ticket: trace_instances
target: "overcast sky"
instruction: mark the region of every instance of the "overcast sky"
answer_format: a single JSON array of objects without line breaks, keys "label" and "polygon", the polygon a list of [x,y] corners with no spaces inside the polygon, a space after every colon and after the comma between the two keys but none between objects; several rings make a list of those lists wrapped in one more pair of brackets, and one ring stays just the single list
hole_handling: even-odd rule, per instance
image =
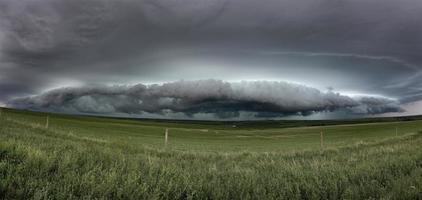
[{"label": "overcast sky", "polygon": [[0,0],[0,105],[50,111],[121,116],[200,119],[248,119],[287,118],[310,119],[360,117],[422,114],[422,0],[200,0]]}]

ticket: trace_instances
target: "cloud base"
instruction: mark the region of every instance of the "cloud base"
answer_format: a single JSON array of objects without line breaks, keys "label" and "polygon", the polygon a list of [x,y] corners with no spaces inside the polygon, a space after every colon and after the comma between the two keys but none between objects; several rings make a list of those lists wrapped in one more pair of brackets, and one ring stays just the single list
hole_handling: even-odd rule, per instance
[{"label": "cloud base", "polygon": [[148,85],[144,84],[107,86],[103,85],[61,88],[33,96],[13,99],[6,104],[10,107],[46,111],[70,113],[121,116],[130,116],[156,118],[197,119],[234,119],[238,118],[254,120],[259,119],[272,119],[289,116],[308,116],[316,113],[331,112],[345,112],[349,115],[366,116],[370,115],[404,111],[397,101],[383,97],[366,96],[352,97],[331,91],[324,92],[308,86],[278,81],[254,81],[228,82],[220,80],[208,79],[209,80],[185,81],[179,81],[161,84],[154,84]]}]

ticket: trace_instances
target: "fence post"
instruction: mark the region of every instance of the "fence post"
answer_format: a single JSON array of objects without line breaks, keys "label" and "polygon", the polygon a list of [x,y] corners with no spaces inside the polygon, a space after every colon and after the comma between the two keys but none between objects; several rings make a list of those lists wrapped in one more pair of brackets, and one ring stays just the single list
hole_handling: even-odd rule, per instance
[{"label": "fence post", "polygon": [[47,115],[46,120],[45,128],[48,129],[49,127],[49,115]]},{"label": "fence post", "polygon": [[168,128],[166,128],[165,131],[165,147],[167,147],[168,139]]},{"label": "fence post", "polygon": [[323,142],[323,131],[321,131],[320,134],[320,145],[322,149],[324,145]]}]

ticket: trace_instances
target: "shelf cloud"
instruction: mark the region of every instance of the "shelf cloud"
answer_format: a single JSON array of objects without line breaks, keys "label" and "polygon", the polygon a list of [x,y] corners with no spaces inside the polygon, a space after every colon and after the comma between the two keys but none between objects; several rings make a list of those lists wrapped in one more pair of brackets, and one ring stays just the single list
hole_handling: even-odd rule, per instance
[{"label": "shelf cloud", "polygon": [[[400,106],[422,101],[422,3],[418,0],[343,0],[339,1],[321,0],[163,0],[0,0],[0,105],[17,106],[15,99],[20,98],[21,105],[60,110],[64,112],[119,113],[163,113],[168,110],[195,118],[199,115],[190,113],[218,113],[222,117],[229,117],[231,113],[257,112],[259,116],[304,115],[338,109],[350,116],[399,111]],[[59,94],[65,94],[76,97],[56,104],[51,102],[60,101]],[[350,97],[347,93],[367,94],[367,98],[358,99]],[[203,94],[191,88],[195,82],[205,88]],[[161,93],[166,87],[168,94],[162,93],[156,98],[148,94],[158,89]],[[341,95],[324,92],[327,87],[334,87]],[[114,87],[94,87],[85,85],[121,85]],[[228,90],[216,94],[214,87]],[[309,87],[290,85],[284,82],[298,83]],[[170,95],[170,89],[184,93]],[[137,96],[129,92],[140,88]],[[54,88],[67,88],[48,92]],[[122,95],[107,94],[113,91]],[[294,94],[296,86],[301,91]],[[381,101],[377,96],[387,97]]]},{"label": "shelf cloud", "polygon": [[8,104],[13,107],[48,111],[93,114],[111,114],[116,113],[133,114],[141,117],[150,114],[156,114],[164,117],[170,113],[180,113],[188,117],[198,114],[212,114],[216,119],[238,117],[240,112],[247,112],[254,113],[250,119],[254,119],[262,117],[266,118],[295,115],[308,115],[318,112],[327,112],[339,110],[345,110],[351,114],[359,115],[378,114],[389,112],[403,112],[397,101],[381,97],[362,97],[354,98],[330,91],[322,92],[317,89],[301,85],[283,82],[271,82],[267,81],[241,82],[232,83],[219,80],[199,80],[197,81],[180,81],[162,84],[147,85],[141,84],[130,86],[92,86],[72,88],[60,88],[39,95],[12,100]]}]

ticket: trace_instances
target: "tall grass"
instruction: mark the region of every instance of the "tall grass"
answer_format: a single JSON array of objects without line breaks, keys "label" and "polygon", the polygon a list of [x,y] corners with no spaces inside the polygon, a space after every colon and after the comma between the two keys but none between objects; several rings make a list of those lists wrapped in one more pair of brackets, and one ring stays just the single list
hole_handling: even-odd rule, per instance
[{"label": "tall grass", "polygon": [[67,132],[54,130],[0,118],[0,199],[7,199],[372,199],[422,199],[422,134],[412,134],[374,142],[359,143],[340,148],[328,148],[324,150],[287,152],[246,152],[214,153],[210,152],[166,150],[141,146],[127,145],[117,142],[109,142],[75,135]]}]

